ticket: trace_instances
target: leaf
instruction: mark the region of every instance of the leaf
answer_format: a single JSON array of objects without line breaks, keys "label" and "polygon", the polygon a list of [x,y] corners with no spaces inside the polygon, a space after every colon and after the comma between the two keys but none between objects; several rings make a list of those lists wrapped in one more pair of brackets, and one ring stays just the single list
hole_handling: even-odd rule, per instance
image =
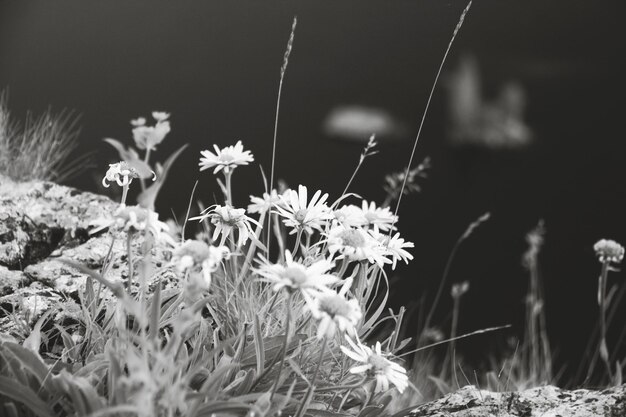
[{"label": "leaf", "polygon": [[310,409],[305,412],[305,416],[318,417],[351,417],[352,415],[350,414],[333,412],[324,410],[312,409]]},{"label": "leaf", "polygon": [[30,350],[15,343],[7,343],[0,345],[8,350],[19,362],[22,367],[28,370],[31,374],[35,376],[40,384],[43,384],[48,377],[50,372],[48,366],[43,361],[39,355],[34,353]]},{"label": "leaf", "polygon": [[63,258],[59,258],[58,261],[63,263],[91,277],[109,289],[119,299],[123,302],[125,307],[132,311],[132,306],[129,304],[130,300],[126,293],[122,284],[118,282],[112,282],[106,279],[98,272],[70,259]]},{"label": "leaf", "polygon": [[77,359],[78,352],[75,348],[76,344],[69,334],[63,327],[58,324],[53,325],[56,327],[60,334],[63,342],[64,348],[63,354],[70,358],[74,363]]},{"label": "leaf", "polygon": [[600,356],[601,357],[603,361],[608,362],[608,358],[609,356],[605,338],[604,340],[602,338],[599,350]]},{"label": "leaf", "polygon": [[380,316],[385,308],[389,294],[389,283],[386,275],[383,270],[382,275],[385,279],[386,287],[385,294],[383,298],[375,312],[371,315],[367,322],[363,324],[362,328],[370,331],[373,330],[375,324],[377,320]]},{"label": "leaf", "polygon": [[27,338],[23,341],[23,346],[38,354],[41,343],[41,328],[43,324],[48,317],[52,312],[52,310],[49,310],[41,316],[33,328],[31,332]]},{"label": "leaf", "polygon": [[13,402],[9,402],[11,403],[4,403],[3,405],[4,409],[4,413],[1,415],[5,415],[7,417],[19,417],[18,413],[17,408]]},{"label": "leaf", "polygon": [[214,415],[221,415],[229,413],[247,413],[253,410],[257,410],[255,406],[251,404],[239,403],[228,401],[219,401],[201,406],[195,414],[192,414],[196,417],[211,417]]},{"label": "leaf", "polygon": [[105,403],[104,399],[100,397],[90,383],[82,378],[70,374],[66,371],[61,371],[61,373],[53,378],[62,381],[67,388],[66,392],[70,397],[72,401],[72,405],[76,411],[78,415],[87,415],[102,408]]},{"label": "leaf", "polygon": [[[282,336],[274,336],[265,338],[263,342],[266,361],[270,358],[275,357],[282,347],[284,342],[284,335]],[[255,365],[256,359],[256,346],[248,345],[245,350],[241,360],[241,366],[244,367]],[[305,341],[308,337],[303,334],[297,334],[292,336],[292,339],[287,348],[287,353],[293,352],[297,347],[301,341]]]},{"label": "leaf", "polygon": [[150,210],[154,210],[157,196],[168,175],[169,170],[177,158],[188,145],[185,144],[168,157],[162,167],[157,167],[157,180],[137,197],[137,201],[139,205]]},{"label": "leaf", "polygon": [[411,342],[412,338],[413,337],[408,337],[400,342],[397,346],[395,350],[395,351],[399,351],[403,349]]},{"label": "leaf", "polygon": [[245,377],[241,381],[237,389],[233,391],[233,396],[238,396],[246,394],[250,391],[254,383],[256,376],[255,370],[250,370],[241,372],[245,372]]},{"label": "leaf", "polygon": [[161,314],[161,284],[160,280],[159,280],[154,291],[153,296],[151,302],[150,325],[149,329],[149,333],[152,339],[156,341],[158,339],[159,331],[159,325]]},{"label": "leaf", "polygon": [[385,395],[379,400],[379,404],[375,405],[365,406],[358,415],[358,417],[373,417],[382,415],[384,411],[391,401],[393,397],[390,395]]},{"label": "leaf", "polygon": [[37,395],[32,389],[23,385],[12,379],[0,376],[0,393],[9,398],[22,404],[38,416],[41,417],[53,417],[47,406]]},{"label": "leaf", "polygon": [[257,363],[257,375],[261,375],[263,373],[265,364],[265,356],[264,343],[263,338],[261,332],[261,328],[258,315],[254,315],[253,329],[254,335],[254,344]]},{"label": "leaf", "polygon": [[121,159],[126,162],[132,167],[136,169],[141,178],[153,178],[153,173],[149,165],[140,159],[138,153],[130,146],[127,150],[122,143],[112,138],[107,138],[103,140],[108,143],[116,149]]}]

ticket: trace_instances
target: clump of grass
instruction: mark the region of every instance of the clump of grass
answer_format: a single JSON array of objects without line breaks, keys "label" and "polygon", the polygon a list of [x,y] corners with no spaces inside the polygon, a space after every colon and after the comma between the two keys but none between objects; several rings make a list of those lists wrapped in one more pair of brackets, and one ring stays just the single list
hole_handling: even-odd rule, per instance
[{"label": "clump of grass", "polygon": [[66,181],[80,172],[85,166],[85,160],[80,158],[69,158],[79,145],[77,141],[80,130],[78,123],[79,119],[72,111],[63,111],[56,113],[49,109],[40,115],[27,114],[22,124],[10,113],[8,106],[8,93],[0,93],[0,173],[18,181],[41,180],[60,182]]}]

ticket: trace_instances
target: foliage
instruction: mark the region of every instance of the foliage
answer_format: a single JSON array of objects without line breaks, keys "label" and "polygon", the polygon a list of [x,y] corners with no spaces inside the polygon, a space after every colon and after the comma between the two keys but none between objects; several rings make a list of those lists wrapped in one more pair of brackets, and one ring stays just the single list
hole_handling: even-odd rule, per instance
[{"label": "foliage", "polygon": [[63,111],[56,114],[49,109],[37,116],[28,113],[23,124],[18,122],[10,112],[8,108],[8,94],[0,92],[0,173],[18,181],[43,180],[61,182],[73,177],[86,167],[86,157],[70,159],[70,157],[77,147],[77,140],[79,133],[78,118],[73,112]]}]

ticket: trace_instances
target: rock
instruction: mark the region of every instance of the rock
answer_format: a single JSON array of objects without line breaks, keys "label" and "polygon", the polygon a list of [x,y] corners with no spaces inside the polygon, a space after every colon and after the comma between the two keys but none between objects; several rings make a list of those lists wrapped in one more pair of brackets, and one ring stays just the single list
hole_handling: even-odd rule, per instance
[{"label": "rock", "polygon": [[10,270],[4,266],[0,265],[0,295],[8,294],[12,293],[17,289],[22,286],[26,285],[28,281],[27,277],[20,271],[14,271]]},{"label": "rock", "polygon": [[626,417],[626,385],[599,391],[581,389],[572,391],[562,390],[553,386],[547,386],[530,389],[519,392],[492,392],[478,389],[473,386],[467,386],[454,393],[449,394],[438,400],[418,406],[406,414],[407,417],[579,417]]},{"label": "rock", "polygon": [[[104,229],[94,234],[89,233],[94,230],[93,224],[106,223],[120,205],[106,197],[47,182],[37,181],[18,183],[0,175],[0,332],[11,334],[19,339],[26,333],[25,324],[31,325],[46,311],[54,309],[54,319],[57,323],[66,319],[76,319],[80,294],[85,288],[88,276],[62,262],[60,258],[68,259],[100,272],[108,281],[128,283],[127,248],[127,234],[122,231]],[[156,282],[163,281],[175,285],[178,280],[167,264],[172,254],[170,248],[165,242],[157,241],[151,250],[150,265],[147,285],[150,290]],[[143,233],[133,233],[131,251],[135,273],[134,282],[135,292],[142,259]],[[107,290],[101,290],[101,298],[108,299],[113,295]]]}]

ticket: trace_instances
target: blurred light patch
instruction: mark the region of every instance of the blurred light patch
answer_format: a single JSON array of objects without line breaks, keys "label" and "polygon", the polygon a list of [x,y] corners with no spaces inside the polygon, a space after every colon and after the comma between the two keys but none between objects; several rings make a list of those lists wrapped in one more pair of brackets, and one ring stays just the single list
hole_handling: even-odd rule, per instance
[{"label": "blurred light patch", "polygon": [[376,140],[397,140],[407,135],[407,129],[405,124],[400,121],[387,111],[383,109],[356,105],[336,106],[328,115],[323,124],[324,132],[329,136],[340,139],[367,142],[369,138],[372,134],[376,134]]},{"label": "blurred light patch", "polygon": [[519,83],[512,81],[508,82],[501,86],[495,98],[491,100],[484,100],[477,60],[472,56],[466,56],[461,61],[457,69],[448,74],[446,86],[448,119],[447,134],[449,143],[454,146],[472,145],[494,149],[513,149],[525,147],[531,143],[533,138],[531,130],[524,120],[524,113],[526,105],[526,97],[523,88]]}]

